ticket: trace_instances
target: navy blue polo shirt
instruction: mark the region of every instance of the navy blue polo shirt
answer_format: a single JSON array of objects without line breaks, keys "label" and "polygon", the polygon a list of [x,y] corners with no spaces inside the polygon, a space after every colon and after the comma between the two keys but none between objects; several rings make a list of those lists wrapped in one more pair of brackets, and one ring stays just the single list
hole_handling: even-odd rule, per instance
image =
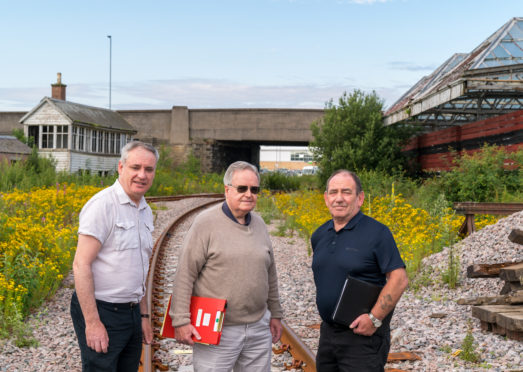
[{"label": "navy blue polo shirt", "polygon": [[[222,210],[225,214],[227,216],[232,220],[237,223],[239,224],[238,220],[235,218],[226,201],[224,201],[222,205]],[[245,217],[245,226],[247,226],[249,225],[251,220],[251,215],[249,211]]]},{"label": "navy blue polo shirt", "polygon": [[382,286],[386,284],[386,274],[396,269],[405,267],[391,232],[388,227],[370,217],[365,215],[360,211],[341,229],[336,233],[332,219],[327,221],[312,234],[311,241],[313,252],[312,268],[317,291],[316,302],[321,318],[328,323],[332,323],[332,314],[346,278],[348,274],[356,278]]}]

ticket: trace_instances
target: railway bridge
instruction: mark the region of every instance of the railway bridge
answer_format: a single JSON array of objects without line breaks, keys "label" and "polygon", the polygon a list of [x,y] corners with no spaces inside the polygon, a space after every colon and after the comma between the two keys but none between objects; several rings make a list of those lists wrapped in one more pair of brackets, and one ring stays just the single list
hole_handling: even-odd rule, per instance
[{"label": "railway bridge", "polygon": [[175,106],[170,110],[126,110],[118,111],[138,132],[135,136],[144,141],[159,145],[169,145],[174,151],[175,157],[181,161],[185,159],[191,152],[201,160],[202,168],[206,171],[222,171],[232,162],[238,160],[244,160],[259,166],[259,153],[260,145],[305,146],[312,140],[311,124],[324,116],[324,109],[190,109],[185,106]]},{"label": "railway bridge", "polygon": [[[121,110],[117,111],[138,133],[133,137],[158,146],[164,145],[172,148],[175,160],[181,163],[192,153],[201,160],[202,170],[221,172],[233,161],[244,160],[259,166],[259,153],[260,145],[307,146],[312,139],[311,124],[324,116],[324,109],[271,109],[267,108],[253,109],[191,109],[186,106],[174,106],[170,109],[158,110]],[[0,112],[0,133],[11,134],[14,129],[23,129],[20,120],[28,112]]]}]

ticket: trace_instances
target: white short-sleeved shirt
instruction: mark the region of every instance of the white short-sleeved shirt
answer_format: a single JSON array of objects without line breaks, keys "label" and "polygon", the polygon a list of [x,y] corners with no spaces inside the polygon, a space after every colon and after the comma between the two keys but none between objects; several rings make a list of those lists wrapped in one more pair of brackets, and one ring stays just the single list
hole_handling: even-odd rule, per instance
[{"label": "white short-sleeved shirt", "polygon": [[94,195],[83,207],[79,217],[79,228],[77,233],[92,236],[101,242],[102,246],[91,267],[94,283],[94,294],[96,299],[116,303],[139,302],[145,293],[145,283],[153,246],[152,233],[154,229],[152,212],[143,197],[138,206],[131,200],[117,180],[113,185]]}]

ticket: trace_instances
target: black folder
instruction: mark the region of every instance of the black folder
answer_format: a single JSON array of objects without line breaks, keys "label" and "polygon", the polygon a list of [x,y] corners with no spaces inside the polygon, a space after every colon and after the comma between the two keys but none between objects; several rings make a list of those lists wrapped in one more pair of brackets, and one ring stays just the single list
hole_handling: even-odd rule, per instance
[{"label": "black folder", "polygon": [[383,287],[364,281],[354,278],[349,275],[345,281],[331,319],[336,323],[348,326],[359,316],[362,314],[368,314],[376,302]]}]

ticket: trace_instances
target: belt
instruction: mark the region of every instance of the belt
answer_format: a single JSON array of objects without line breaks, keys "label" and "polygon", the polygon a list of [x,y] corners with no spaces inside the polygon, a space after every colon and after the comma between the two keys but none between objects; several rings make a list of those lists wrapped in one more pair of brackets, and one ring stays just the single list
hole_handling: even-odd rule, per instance
[{"label": "belt", "polygon": [[331,322],[324,322],[328,325],[333,328],[338,329],[343,329],[348,330],[351,328],[348,326],[337,323]]},{"label": "belt", "polygon": [[96,300],[96,302],[100,304],[114,307],[120,309],[132,309],[135,307],[139,306],[139,303],[137,302],[117,303],[113,303],[100,300]]}]

